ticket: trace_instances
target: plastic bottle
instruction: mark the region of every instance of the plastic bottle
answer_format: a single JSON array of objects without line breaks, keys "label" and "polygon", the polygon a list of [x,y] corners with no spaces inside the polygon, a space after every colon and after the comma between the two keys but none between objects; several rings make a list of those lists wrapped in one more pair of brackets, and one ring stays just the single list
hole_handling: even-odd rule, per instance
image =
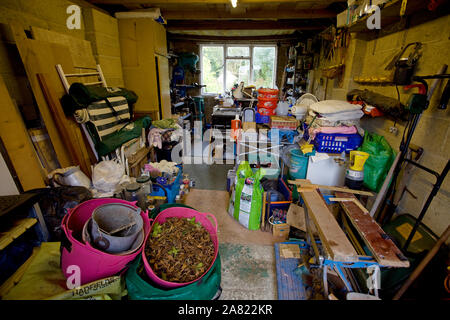
[{"label": "plastic bottle", "polygon": [[236,140],[238,136],[239,129],[241,128],[241,122],[239,118],[239,115],[236,114],[235,119],[231,121],[231,138],[234,140]]}]

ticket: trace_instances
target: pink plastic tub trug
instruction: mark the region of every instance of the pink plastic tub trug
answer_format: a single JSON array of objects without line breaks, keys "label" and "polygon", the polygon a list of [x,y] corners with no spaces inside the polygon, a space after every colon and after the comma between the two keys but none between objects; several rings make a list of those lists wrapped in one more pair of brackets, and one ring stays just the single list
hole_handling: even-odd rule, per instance
[{"label": "pink plastic tub trug", "polygon": [[[84,225],[88,219],[90,219],[95,208],[105,204],[118,203],[130,205],[136,208],[135,203],[130,202],[119,199],[108,198],[106,199],[96,199],[85,201],[69,211],[64,217],[62,221],[62,228],[65,234],[66,239],[61,242],[61,266],[63,274],[67,278],[72,275],[70,266],[77,266],[80,271],[81,285],[100,279],[118,274],[127,269],[127,265],[142,251],[143,245],[137,250],[129,254],[120,255],[116,254],[110,254],[96,249],[82,240],[82,233]],[[144,222],[144,231],[146,238],[150,229],[150,222],[147,212],[140,212]]]},{"label": "pink plastic tub trug", "polygon": [[[215,216],[209,213],[202,213],[192,209],[183,207],[173,207],[164,210],[158,214],[152,224],[152,226],[145,239],[142,254],[142,258],[146,272],[150,279],[155,283],[165,288],[173,288],[185,286],[201,279],[204,275],[208,273],[211,268],[214,264],[218,254],[218,242],[217,231],[218,225]],[[183,283],[178,283],[166,281],[158,277],[152,269],[146,257],[145,250],[149,236],[155,223],[163,224],[167,218],[173,218],[171,217],[182,218],[189,218],[195,217],[196,222],[199,222],[209,233],[213,242],[215,250],[214,254],[214,258],[209,268],[198,278],[189,282]],[[213,224],[209,218],[215,223]]]}]

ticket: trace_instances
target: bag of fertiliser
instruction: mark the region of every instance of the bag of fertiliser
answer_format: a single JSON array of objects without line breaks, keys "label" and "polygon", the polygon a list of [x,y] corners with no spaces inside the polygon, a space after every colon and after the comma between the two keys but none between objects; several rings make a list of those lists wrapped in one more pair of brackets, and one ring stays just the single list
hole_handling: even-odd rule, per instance
[{"label": "bag of fertiliser", "polygon": [[249,164],[247,161],[243,161],[239,166],[236,174],[233,186],[231,190],[231,195],[229,203],[228,212],[233,218],[238,214],[239,202],[240,198],[236,196],[241,193],[246,178],[251,176],[253,173]]},{"label": "bag of fertiliser", "polygon": [[[263,190],[260,181],[264,175],[264,169],[260,169],[243,179],[243,184],[240,190],[236,188],[235,192],[234,217],[241,224],[249,230],[258,230],[260,226],[262,204]],[[250,167],[247,163],[249,169]]]}]

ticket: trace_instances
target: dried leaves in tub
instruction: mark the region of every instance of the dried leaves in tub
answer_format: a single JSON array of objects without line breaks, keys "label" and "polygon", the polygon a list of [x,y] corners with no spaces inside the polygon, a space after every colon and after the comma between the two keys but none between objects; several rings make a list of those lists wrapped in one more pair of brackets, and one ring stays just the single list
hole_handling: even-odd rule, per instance
[{"label": "dried leaves in tub", "polygon": [[200,223],[196,222],[195,217],[189,219],[185,218],[176,218],[172,217],[167,219],[164,223],[160,224],[156,221],[152,229],[152,233],[146,245],[145,253],[152,269],[159,278],[170,282],[183,283],[192,281],[198,278],[209,268],[213,261],[215,254],[215,250],[213,242],[209,233]]}]

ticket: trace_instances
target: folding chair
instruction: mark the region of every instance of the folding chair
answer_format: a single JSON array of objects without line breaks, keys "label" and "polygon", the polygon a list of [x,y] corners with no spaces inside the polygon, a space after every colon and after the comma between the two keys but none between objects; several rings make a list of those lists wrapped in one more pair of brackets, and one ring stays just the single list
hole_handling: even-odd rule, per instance
[{"label": "folding chair", "polygon": [[[95,68],[77,67],[74,68],[88,70],[87,72],[81,73],[64,73],[62,66],[57,63],[56,69],[67,94],[69,93],[70,84],[68,78],[92,77],[96,76],[98,81],[82,83],[86,86],[93,86],[100,85],[106,88],[107,84],[100,65],[98,63]],[[106,160],[115,157],[123,164],[126,169],[126,173],[129,174],[129,171],[127,157],[144,147],[146,139],[145,134],[145,130],[143,127],[141,136],[130,140],[124,143],[118,148],[107,156],[102,156],[102,160]],[[93,152],[98,162],[99,156],[95,147],[94,141],[85,123],[82,123],[81,126],[86,137]]]}]

